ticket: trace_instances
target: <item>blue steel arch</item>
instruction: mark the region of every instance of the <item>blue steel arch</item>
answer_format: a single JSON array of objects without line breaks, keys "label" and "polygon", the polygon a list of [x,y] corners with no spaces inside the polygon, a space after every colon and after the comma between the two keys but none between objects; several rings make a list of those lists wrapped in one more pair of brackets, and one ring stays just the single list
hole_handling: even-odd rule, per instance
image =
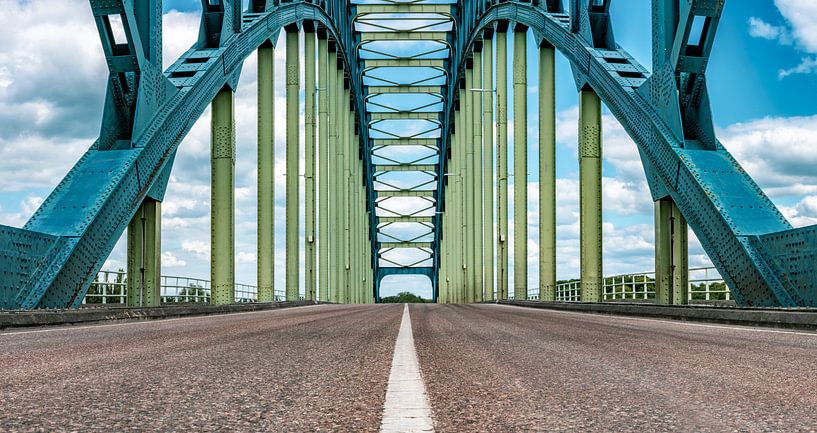
[{"label": "blue steel arch", "polygon": [[[161,0],[149,0],[137,3],[132,0],[90,0],[108,62],[110,73],[108,92],[100,137],[65,177],[22,229],[0,226],[0,308],[62,308],[79,306],[93,279],[146,196],[161,199],[164,194],[177,147],[218,92],[226,85],[235,89],[244,59],[287,26],[306,21],[320,22],[334,38],[353,77],[357,75],[359,65],[344,47],[355,46],[354,33],[350,31],[349,4],[340,1],[306,2],[252,1],[246,13],[242,13],[240,0],[220,1],[202,0],[203,8],[199,41],[165,72],[161,73]],[[120,15],[128,43],[116,43],[111,26],[110,15]],[[360,95],[359,81],[351,82],[353,93]],[[358,113],[362,113],[361,98],[355,98]],[[371,167],[364,167],[364,178],[370,179]],[[369,142],[364,131],[362,143]]]},{"label": "blue steel arch", "polygon": [[[557,47],[571,63],[578,88],[592,87],[637,144],[654,199],[672,197],[741,304],[761,306],[817,306],[817,227],[794,229],[714,136],[706,86],[705,70],[724,0],[653,0],[653,71],[652,75],[615,43],[609,16],[610,0],[570,0],[569,16],[559,0],[525,2],[460,0],[451,8],[456,19],[450,59],[445,62],[449,77],[442,122],[441,155],[449,155],[449,135],[458,87],[470,47],[486,27],[515,23],[531,29],[540,41]],[[100,137],[21,230],[0,226],[0,308],[66,307],[79,305],[91,281],[145,197],[162,198],[178,144],[220,89],[235,86],[245,57],[286,26],[305,21],[319,22],[334,36],[348,66],[363,154],[372,151],[366,127],[372,121],[363,104],[362,63],[348,48],[360,45],[353,29],[354,6],[345,1],[251,1],[249,10],[241,11],[241,2],[204,0],[200,41],[165,72],[161,73],[160,0],[91,0],[110,70],[108,92]],[[435,230],[433,266],[424,270],[392,270],[380,268],[374,253],[372,265],[376,272],[375,295],[381,278],[390,273],[429,273],[436,298],[441,230]],[[372,249],[377,249],[373,168],[369,158],[364,158],[364,178],[367,188]],[[443,157],[438,165],[435,226],[441,227],[447,158]],[[120,14],[129,40],[124,45],[113,41],[110,14]],[[694,17],[706,20],[699,44],[689,44]],[[408,2],[383,0],[391,4]]]},{"label": "blue steel arch", "polygon": [[[705,70],[724,0],[653,0],[654,62],[652,75],[614,42],[609,14],[610,0],[571,0],[572,15],[566,14],[560,1],[535,1],[531,3],[488,1],[483,4],[468,3],[459,16],[461,29],[453,61],[457,68],[453,82],[460,80],[467,52],[481,31],[496,24],[516,23],[532,29],[539,42],[551,44],[570,61],[578,89],[588,86],[595,90],[637,145],[654,200],[671,196],[740,304],[754,306],[817,306],[817,226],[794,229],[753,180],[715,137],[706,89]],[[689,44],[695,16],[706,19],[698,46]],[[453,118],[453,107],[448,107],[446,129]],[[446,155],[448,143],[446,130],[443,151]],[[446,185],[441,180],[440,195]],[[453,87],[448,96],[455,96]]]}]

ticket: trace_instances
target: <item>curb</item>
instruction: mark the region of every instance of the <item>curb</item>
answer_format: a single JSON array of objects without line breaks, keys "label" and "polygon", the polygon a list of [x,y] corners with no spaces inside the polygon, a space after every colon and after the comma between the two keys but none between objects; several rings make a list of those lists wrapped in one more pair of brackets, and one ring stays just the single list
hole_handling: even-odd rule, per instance
[{"label": "curb", "polygon": [[37,310],[31,311],[17,310],[0,312],[0,329],[28,327],[86,324],[107,321],[136,321],[225,314],[262,311],[322,304],[328,304],[324,302],[304,301],[290,301],[288,302],[236,304],[226,305],[198,305],[194,304],[176,305],[167,305],[158,307],[142,308],[126,308],[122,307],[108,308],[95,308],[52,310]]},{"label": "curb", "polygon": [[641,317],[696,322],[715,323],[748,326],[817,331],[817,309],[750,308],[728,307],[694,305],[684,306],[660,305],[641,303],[581,303],[526,301],[509,301],[495,302],[502,305],[509,305],[523,307],[596,314]]}]

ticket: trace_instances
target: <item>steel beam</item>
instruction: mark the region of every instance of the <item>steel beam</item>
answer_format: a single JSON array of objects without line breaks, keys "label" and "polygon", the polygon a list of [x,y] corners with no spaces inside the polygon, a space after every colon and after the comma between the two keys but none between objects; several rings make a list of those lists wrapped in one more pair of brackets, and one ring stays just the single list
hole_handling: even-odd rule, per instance
[{"label": "steel beam", "polygon": [[473,192],[472,198],[474,210],[472,217],[474,238],[474,265],[473,269],[474,279],[474,301],[479,302],[483,301],[484,279],[483,251],[484,247],[483,236],[484,232],[483,225],[483,162],[482,157],[483,145],[482,140],[483,128],[482,85],[483,76],[482,65],[482,55],[481,51],[474,51],[472,87],[468,90],[472,93],[472,105],[473,125],[472,134],[473,140],[472,145],[473,171],[474,175]]},{"label": "steel beam", "polygon": [[655,202],[655,279],[656,303],[663,304],[688,304],[688,233],[687,224],[671,197],[666,197]]},{"label": "steel beam", "polygon": [[235,255],[234,178],[236,148],[235,143],[234,94],[231,88],[224,86],[212,100],[211,121],[211,290],[211,304],[230,304],[234,302],[235,274],[234,259]]},{"label": "steel beam", "polygon": [[150,198],[146,198],[129,224],[127,232],[127,305],[131,307],[155,307],[160,305],[161,301],[161,203]]},{"label": "steel beam", "polygon": [[304,100],[305,110],[304,118],[305,126],[304,157],[305,161],[305,194],[304,198],[305,208],[305,261],[304,265],[305,287],[305,300],[316,300],[317,283],[316,266],[317,253],[316,244],[316,156],[316,63],[315,51],[316,36],[314,31],[304,31],[305,96]]},{"label": "steel beam", "polygon": [[342,258],[341,254],[342,236],[342,231],[339,226],[341,215],[341,203],[342,191],[341,187],[342,163],[340,159],[342,152],[340,141],[341,119],[344,119],[340,112],[343,108],[342,95],[343,83],[342,70],[338,69],[338,54],[332,54],[330,59],[329,72],[329,92],[331,109],[329,115],[329,139],[328,150],[330,155],[329,172],[330,183],[329,202],[329,218],[333,225],[333,230],[329,233],[330,257],[330,301],[334,303],[341,303],[340,292],[341,288]]},{"label": "steel beam", "polygon": [[299,93],[300,89],[300,47],[299,32],[293,28],[286,32],[286,111],[287,115],[286,148],[286,274],[286,301],[294,301],[299,299],[300,293],[299,271],[300,265],[300,232],[299,228],[300,186],[299,172],[300,156],[300,133],[299,129],[300,103]]},{"label": "steel beam", "polygon": [[275,301],[274,286],[274,270],[275,196],[274,115],[274,47],[270,42],[259,47],[258,53],[258,188],[257,255],[257,268],[258,302],[271,302]]},{"label": "steel beam", "polygon": [[342,295],[342,303],[350,304],[350,285],[351,281],[350,270],[351,266],[350,233],[350,215],[349,211],[350,203],[350,189],[351,185],[350,166],[350,144],[351,140],[350,133],[350,122],[351,116],[349,108],[350,93],[348,89],[344,89],[342,98],[343,108],[341,112],[343,126],[342,127],[341,137],[342,147],[340,160],[342,172],[341,190],[342,196],[341,219],[342,241],[342,247],[341,256],[343,260],[342,280],[343,282],[341,291]]},{"label": "steel beam", "polygon": [[475,248],[476,244],[474,227],[476,207],[473,201],[476,180],[475,171],[474,145],[473,92],[469,89],[473,88],[473,69],[465,69],[465,76],[464,105],[462,115],[464,119],[464,132],[463,139],[465,155],[464,176],[465,174],[464,202],[465,206],[464,229],[466,242],[464,253],[466,258],[465,263],[466,268],[465,295],[464,303],[473,303],[475,299],[476,275],[476,253]]},{"label": "steel beam", "polygon": [[497,41],[496,48],[496,90],[497,96],[496,111],[497,133],[497,169],[496,173],[497,191],[497,222],[498,226],[497,247],[497,299],[504,300],[508,298],[509,272],[508,231],[508,132],[507,53],[507,31],[499,31],[496,36]]},{"label": "steel beam", "polygon": [[514,300],[527,300],[527,187],[527,28],[514,30],[514,176]]},{"label": "steel beam", "polygon": [[539,229],[539,278],[540,300],[547,301],[555,301],[557,279],[556,270],[556,121],[555,86],[555,48],[544,42],[539,49],[540,58],[539,77]]},{"label": "steel beam", "polygon": [[319,85],[318,94],[319,115],[318,124],[318,136],[319,168],[318,179],[319,183],[318,192],[318,255],[319,272],[318,277],[319,299],[325,302],[329,301],[329,237],[329,218],[328,214],[329,200],[329,142],[329,85],[329,59],[328,40],[322,37],[318,41],[318,81]]},{"label": "steel beam", "polygon": [[580,188],[580,210],[581,290],[581,300],[585,302],[600,302],[603,297],[602,248],[602,154],[601,139],[602,135],[601,112],[601,102],[597,94],[592,89],[586,88],[580,92],[579,166]]},{"label": "steel beam", "polygon": [[488,301],[493,300],[495,286],[494,275],[494,251],[496,240],[494,233],[494,172],[493,168],[494,160],[494,126],[493,90],[494,86],[493,79],[493,42],[492,37],[487,37],[483,43],[483,69],[482,92],[484,116],[483,129],[483,232],[484,247],[483,249],[484,281],[483,300]]}]

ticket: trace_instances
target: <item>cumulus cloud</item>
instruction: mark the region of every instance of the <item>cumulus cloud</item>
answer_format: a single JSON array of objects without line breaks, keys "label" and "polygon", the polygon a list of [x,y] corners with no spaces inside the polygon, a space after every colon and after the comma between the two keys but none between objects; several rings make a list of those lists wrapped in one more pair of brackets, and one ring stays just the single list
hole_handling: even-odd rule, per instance
[{"label": "cumulus cloud", "polygon": [[[775,0],[775,4],[779,11],[786,21],[785,25],[772,25],[757,17],[752,17],[748,20],[749,34],[754,37],[777,41],[783,45],[790,45],[794,43],[802,51],[813,54],[817,53],[817,28],[814,24],[814,18],[817,14],[817,2],[810,0]],[[802,57],[800,64],[791,68],[781,69],[778,74],[780,79],[797,74],[807,74],[817,72],[817,58],[810,56]]]}]

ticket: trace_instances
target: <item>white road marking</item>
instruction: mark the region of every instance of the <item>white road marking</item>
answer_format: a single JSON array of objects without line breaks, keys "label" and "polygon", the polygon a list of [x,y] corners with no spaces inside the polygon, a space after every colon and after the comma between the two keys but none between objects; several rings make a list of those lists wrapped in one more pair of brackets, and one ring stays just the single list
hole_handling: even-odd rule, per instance
[{"label": "white road marking", "polygon": [[586,317],[590,316],[607,319],[609,321],[638,321],[668,323],[690,327],[711,328],[725,330],[730,330],[763,333],[786,334],[804,336],[817,337],[817,333],[809,332],[803,332],[783,330],[752,327],[750,325],[742,326],[736,326],[716,324],[693,323],[686,321],[668,318],[667,319],[657,318],[644,318],[622,315],[602,314],[591,312],[582,312],[566,311],[544,308],[532,308],[521,306],[497,304],[486,304],[500,307],[517,308],[527,308],[533,310],[545,311],[560,314]]},{"label": "white road marking", "polygon": [[380,432],[387,433],[434,432],[430,406],[422,377],[414,344],[408,305],[406,304],[404,310],[394,352],[384,407],[383,417]]},{"label": "white road marking", "polygon": [[[273,309],[247,312],[227,313],[223,313],[207,315],[197,315],[184,317],[168,318],[142,319],[134,319],[137,321],[130,321],[122,323],[104,324],[97,324],[76,326],[70,325],[41,325],[49,328],[30,330],[1,332],[0,336],[5,336],[65,331],[75,331],[79,330],[109,328],[127,326],[134,326],[157,325],[169,322],[221,317],[228,316],[239,316],[261,314],[279,311],[286,311],[292,308],[286,308],[284,309]],[[300,310],[324,306],[322,305],[307,305],[300,307],[294,307]],[[125,321],[130,319],[121,319]]]}]

